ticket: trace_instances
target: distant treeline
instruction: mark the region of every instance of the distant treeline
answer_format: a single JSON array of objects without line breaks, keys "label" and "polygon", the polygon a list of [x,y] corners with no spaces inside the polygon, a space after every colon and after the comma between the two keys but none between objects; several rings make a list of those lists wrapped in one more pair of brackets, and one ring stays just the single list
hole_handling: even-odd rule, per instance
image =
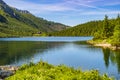
[{"label": "distant treeline", "polygon": [[81,24],[71,28],[68,28],[68,29],[57,32],[52,33],[49,35],[56,36],[94,36],[94,40],[106,40],[106,42],[109,42],[114,45],[119,46],[120,46],[120,16],[119,13],[116,19],[108,19],[108,17],[106,14],[104,20],[94,21],[88,22],[84,24]]},{"label": "distant treeline", "polygon": [[[57,32],[50,33],[51,35],[56,36],[94,36],[96,32],[102,31],[102,30],[104,26],[104,20],[99,20],[97,21],[92,21],[82,24],[78,25],[74,27],[68,28],[68,29]],[[109,27],[113,28],[112,29],[116,26],[114,25],[117,25],[117,21],[118,17],[117,19],[110,19],[108,20],[109,24],[108,28]]]}]

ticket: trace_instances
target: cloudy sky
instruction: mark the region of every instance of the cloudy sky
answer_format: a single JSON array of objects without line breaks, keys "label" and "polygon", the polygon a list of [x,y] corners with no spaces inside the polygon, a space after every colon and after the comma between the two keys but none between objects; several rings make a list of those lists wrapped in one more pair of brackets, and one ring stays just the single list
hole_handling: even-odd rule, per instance
[{"label": "cloudy sky", "polygon": [[114,18],[116,17],[119,12],[120,14],[120,0],[2,0],[4,1],[8,4],[13,7],[15,7],[19,9],[26,10],[30,11],[31,13],[39,17],[41,17],[51,21],[59,22],[67,25],[73,26],[78,24],[87,22],[93,20],[98,20],[103,19],[105,14],[107,14],[110,18]]}]

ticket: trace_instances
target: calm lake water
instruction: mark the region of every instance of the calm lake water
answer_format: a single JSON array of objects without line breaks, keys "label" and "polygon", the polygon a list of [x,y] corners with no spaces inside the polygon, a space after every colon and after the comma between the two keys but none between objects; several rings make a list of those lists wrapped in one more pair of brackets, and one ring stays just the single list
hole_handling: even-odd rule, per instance
[{"label": "calm lake water", "polygon": [[47,61],[48,63],[56,65],[60,64],[64,64],[75,68],[79,68],[79,67],[84,70],[96,69],[100,71],[101,75],[103,73],[108,73],[109,76],[114,76],[118,79],[120,78],[120,74],[119,76],[120,70],[120,51],[112,51],[108,49],[104,49],[97,47],[93,47],[93,46],[86,43],[85,41],[93,38],[91,37],[25,37],[21,38],[0,38],[0,65],[20,65],[33,61],[36,63],[40,61],[42,59],[43,61]]}]

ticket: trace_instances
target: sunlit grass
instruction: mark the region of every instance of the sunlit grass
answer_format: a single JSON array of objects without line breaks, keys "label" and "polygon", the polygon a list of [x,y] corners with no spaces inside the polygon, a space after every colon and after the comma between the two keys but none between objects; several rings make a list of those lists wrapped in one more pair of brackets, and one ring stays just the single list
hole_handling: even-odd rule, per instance
[{"label": "sunlit grass", "polygon": [[36,64],[32,63],[28,64],[30,65],[26,65],[26,64],[21,66],[20,68],[16,73],[16,74],[4,80],[113,80],[113,79],[108,77],[106,74],[102,75],[101,76],[97,70],[86,71],[84,72],[78,69],[73,69],[75,68],[68,67],[64,65],[61,65],[55,66],[42,61],[40,61],[40,62]]}]

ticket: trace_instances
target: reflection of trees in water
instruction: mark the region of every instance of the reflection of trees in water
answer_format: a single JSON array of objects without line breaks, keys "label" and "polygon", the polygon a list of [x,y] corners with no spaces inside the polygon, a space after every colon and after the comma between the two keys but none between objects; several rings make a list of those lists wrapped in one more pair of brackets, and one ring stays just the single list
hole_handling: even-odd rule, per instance
[{"label": "reflection of trees in water", "polygon": [[104,57],[105,64],[108,69],[109,63],[110,51],[109,49],[103,49]]},{"label": "reflection of trees in water", "polygon": [[116,53],[115,60],[116,58],[116,63],[118,67],[118,71],[120,74],[120,52],[116,52],[115,55]]},{"label": "reflection of trees in water", "polygon": [[109,67],[109,61],[111,61],[113,65],[115,64],[117,66],[119,74],[120,72],[120,51],[111,51],[110,49],[106,48],[107,49],[103,49],[104,61],[107,68]]},{"label": "reflection of trees in water", "polygon": [[38,52],[42,54],[43,52],[49,49],[52,49],[53,48],[62,46],[64,43],[60,43],[46,42],[0,42],[0,65],[10,64],[11,63],[15,62],[15,60],[19,61],[20,59],[25,58],[26,58],[26,59],[31,57],[38,53]]}]

